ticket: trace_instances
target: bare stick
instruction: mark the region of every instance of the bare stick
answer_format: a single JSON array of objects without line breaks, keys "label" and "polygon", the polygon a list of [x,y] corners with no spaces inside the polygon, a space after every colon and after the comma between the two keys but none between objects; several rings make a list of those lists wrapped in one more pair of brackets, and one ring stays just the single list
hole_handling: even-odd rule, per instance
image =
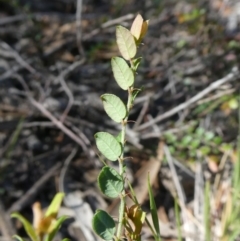
[{"label": "bare stick", "polygon": [[62,115],[60,118],[60,121],[63,122],[68,114],[74,102],[74,98],[72,93],[67,84],[66,85],[65,77],[76,68],[84,63],[85,59],[81,59],[81,60],[76,62],[72,64],[67,68],[63,71],[61,73],[58,78],[59,81],[62,86],[63,89],[67,95],[69,99],[67,106]]},{"label": "bare stick", "polygon": [[19,211],[25,207],[31,202],[33,198],[38,192],[41,187],[51,178],[60,167],[61,165],[61,163],[57,163],[50,169],[35,183],[33,185],[23,196],[19,199],[8,209],[8,213],[14,212],[15,211]]},{"label": "bare stick", "polygon": [[18,63],[23,67],[29,71],[30,73],[35,74],[37,71],[24,60],[19,54],[6,43],[2,41],[0,42],[0,46],[1,46],[7,51],[1,50],[1,55],[8,57],[10,57],[15,58]]},{"label": "bare stick", "polygon": [[81,29],[81,23],[82,7],[82,0],[77,0],[76,17],[76,33],[77,45],[79,53],[79,54],[84,55],[84,50],[82,46],[81,39],[82,34]]},{"label": "bare stick", "polygon": [[27,97],[32,105],[36,107],[39,111],[49,119],[60,129],[68,136],[82,147],[83,150],[90,159],[94,159],[93,154],[82,140],[74,133],[69,129],[60,121],[55,117],[40,103],[30,96],[30,91],[26,83],[22,77],[18,75],[13,75],[17,78],[24,88],[26,92]]},{"label": "bare stick", "polygon": [[12,240],[12,236],[17,233],[10,219],[10,216],[6,213],[5,208],[3,204],[0,199],[0,228],[2,236],[8,240]]},{"label": "bare stick", "polygon": [[200,92],[196,95],[191,98],[187,101],[166,112],[163,114],[158,116],[154,119],[144,124],[143,124],[136,128],[137,131],[139,131],[147,128],[171,116],[188,107],[192,104],[199,100],[212,91],[216,89],[220,86],[230,81],[237,79],[239,74],[239,69],[238,71],[237,67],[233,69],[232,72],[227,75],[223,78],[216,81],[211,84],[206,88]]},{"label": "bare stick", "polygon": [[64,164],[61,170],[59,178],[59,191],[62,192],[67,193],[65,192],[64,183],[64,179],[67,172],[67,170],[69,166],[70,163],[76,154],[78,150],[77,148],[73,148],[71,152],[67,158],[64,162]]}]

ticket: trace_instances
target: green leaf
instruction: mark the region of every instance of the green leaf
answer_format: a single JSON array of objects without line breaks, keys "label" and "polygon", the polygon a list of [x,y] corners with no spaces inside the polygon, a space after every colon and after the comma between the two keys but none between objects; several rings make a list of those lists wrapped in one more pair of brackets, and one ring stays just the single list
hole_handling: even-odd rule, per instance
[{"label": "green leaf", "polygon": [[128,65],[124,59],[119,57],[114,57],[113,59],[112,57],[111,63],[114,77],[119,86],[124,90],[126,90],[131,86],[133,85],[134,81],[134,75],[132,70]]},{"label": "green leaf", "polygon": [[123,179],[122,178],[118,172],[115,169],[108,166],[104,166],[106,167],[103,167],[98,177],[98,183],[99,187],[102,192],[102,193],[111,198],[115,198],[119,196],[119,194],[123,191],[124,185]]},{"label": "green leaf", "polygon": [[197,149],[195,148],[199,147],[200,143],[200,139],[193,139],[189,144],[189,148],[193,149]]},{"label": "green leaf", "polygon": [[132,63],[133,61],[133,67],[134,71],[136,71],[142,59],[142,57],[138,57],[140,58],[133,59]]},{"label": "green leaf", "polygon": [[230,99],[228,103],[230,108],[233,109],[237,109],[238,107],[238,100],[236,98],[232,98],[231,101]]},{"label": "green leaf", "polygon": [[193,149],[189,151],[189,156],[192,157],[196,157],[197,155],[196,149]]},{"label": "green leaf", "polygon": [[39,240],[37,235],[33,227],[28,220],[27,220],[20,214],[16,212],[14,213],[12,213],[11,216],[13,218],[17,218],[23,225],[26,232],[32,241],[37,241]]},{"label": "green leaf", "polygon": [[104,108],[109,117],[116,122],[120,123],[125,117],[127,113],[126,107],[120,98],[115,95],[111,94],[104,94],[101,96],[101,100],[102,98]]},{"label": "green leaf", "polygon": [[199,148],[199,152],[200,151],[202,155],[207,155],[211,152],[211,148],[208,146],[203,146]]},{"label": "green leaf", "polygon": [[221,146],[222,151],[229,151],[233,149],[233,147],[231,143],[222,143]]},{"label": "green leaf", "polygon": [[164,137],[166,140],[168,144],[176,143],[177,139],[177,136],[170,132],[166,132],[165,134],[164,132]]},{"label": "green leaf", "polygon": [[213,142],[216,144],[221,144],[223,140],[222,139],[221,137],[217,136],[213,138]]},{"label": "green leaf", "polygon": [[100,152],[108,159],[112,161],[116,161],[121,154],[122,152],[122,147],[121,145],[114,136],[106,132],[99,132],[94,135],[96,142],[97,147]]},{"label": "green leaf", "polygon": [[13,235],[13,238],[15,238],[20,241],[25,241],[22,237],[17,235]]},{"label": "green leaf", "polygon": [[205,141],[209,141],[215,137],[213,136],[215,136],[213,132],[208,131],[204,133],[204,135]]},{"label": "green leaf", "polygon": [[205,129],[201,127],[198,127],[196,130],[196,136],[201,137],[202,137],[205,131]]},{"label": "green leaf", "polygon": [[185,136],[184,136],[181,142],[182,145],[185,146],[189,145],[192,140],[192,136],[191,135],[187,135]]},{"label": "green leaf", "polygon": [[66,216],[61,216],[54,224],[52,228],[51,226],[52,230],[45,238],[45,241],[52,241],[54,238],[56,234],[59,230],[63,222],[67,219],[69,218]]},{"label": "green leaf", "polygon": [[56,217],[60,207],[65,194],[60,192],[56,194],[53,199],[44,216],[46,217],[51,216],[55,218]]},{"label": "green leaf", "polygon": [[148,175],[148,189],[149,195],[150,207],[151,215],[153,223],[157,237],[160,238],[160,233],[159,220],[158,218],[156,204],[154,198],[153,192],[151,187],[149,173]]},{"label": "green leaf", "polygon": [[170,145],[169,148],[170,153],[173,154],[176,152],[176,148],[174,146]]},{"label": "green leaf", "polygon": [[117,44],[120,52],[124,59],[129,60],[135,57],[137,50],[136,44],[133,36],[129,30],[124,27],[120,26],[119,25],[116,29],[116,34]]},{"label": "green leaf", "polygon": [[116,140],[120,143],[121,143],[122,137],[122,131],[120,131],[116,137]]},{"label": "green leaf", "polygon": [[137,96],[143,89],[143,87],[136,89],[133,90],[132,95],[132,103],[134,101]]},{"label": "green leaf", "polygon": [[97,210],[93,218],[92,222],[92,226],[95,233],[105,240],[112,240],[116,231],[116,229],[114,221],[112,217],[106,212],[102,210]]}]

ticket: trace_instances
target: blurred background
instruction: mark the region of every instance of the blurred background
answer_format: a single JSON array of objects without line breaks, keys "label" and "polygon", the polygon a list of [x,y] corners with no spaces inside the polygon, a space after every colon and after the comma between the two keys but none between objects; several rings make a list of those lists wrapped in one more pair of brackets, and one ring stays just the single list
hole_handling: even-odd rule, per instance
[{"label": "blurred background", "polygon": [[[137,99],[132,111],[128,128],[126,156],[132,156],[126,162],[128,169],[128,178],[132,183],[144,210],[149,211],[146,176],[150,170],[152,183],[155,194],[163,240],[179,240],[179,226],[182,231],[182,240],[228,240],[220,238],[225,234],[221,227],[227,221],[223,218],[224,206],[227,202],[226,190],[231,190],[232,169],[237,160],[238,111],[239,105],[238,99],[240,86],[239,73],[240,34],[239,29],[240,2],[220,0],[111,0],[0,0],[0,234],[0,240],[10,240],[12,235],[17,233],[26,236],[21,225],[9,219],[11,212],[18,211],[32,221],[32,203],[39,201],[46,208],[57,191],[64,191],[68,197],[59,213],[68,215],[72,218],[65,223],[58,238],[68,237],[72,240],[97,240],[91,229],[91,219],[94,211],[98,208],[107,208],[112,215],[116,214],[117,203],[102,196],[96,184],[97,176],[102,165],[98,158],[93,135],[98,131],[108,131],[113,134],[119,133],[119,127],[108,118],[104,111],[99,96],[104,93],[113,93],[126,100],[126,93],[119,89],[113,77],[110,61],[113,56],[119,56],[115,35],[115,26],[120,25],[130,28],[137,13],[150,20],[148,33],[138,51],[143,58],[136,77],[136,87],[144,87]],[[209,201],[208,218],[204,221],[204,200],[207,196]],[[143,240],[153,240],[150,231],[144,227],[143,232]],[[174,210],[176,199],[180,200],[179,223]],[[205,192],[204,182],[209,182],[211,186],[209,193]],[[206,223],[212,236],[206,239]]]}]

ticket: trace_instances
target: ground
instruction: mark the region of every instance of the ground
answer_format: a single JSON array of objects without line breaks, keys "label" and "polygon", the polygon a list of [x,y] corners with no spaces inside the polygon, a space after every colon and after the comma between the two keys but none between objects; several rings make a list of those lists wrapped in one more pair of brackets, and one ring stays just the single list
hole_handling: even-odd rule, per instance
[{"label": "ground", "polygon": [[[128,172],[128,179],[132,181],[141,204],[148,211],[148,199],[146,182],[147,170],[151,173],[153,187],[155,192],[164,240],[177,240],[177,227],[174,212],[174,196],[179,195],[173,176],[179,176],[178,182],[184,191],[185,207],[192,213],[194,204],[202,198],[196,199],[196,179],[201,178],[213,185],[213,194],[220,190],[224,192],[231,179],[233,166],[237,159],[238,112],[239,74],[239,34],[236,23],[234,28],[229,29],[229,22],[235,8],[229,8],[226,15],[222,5],[212,1],[161,1],[157,0],[139,1],[93,1],[58,0],[48,1],[12,0],[0,0],[0,161],[0,203],[2,207],[0,215],[1,237],[6,238],[17,232],[24,236],[23,228],[17,222],[10,223],[9,232],[4,233],[4,223],[9,223],[10,212],[19,211],[31,220],[32,216],[31,205],[36,201],[40,201],[43,207],[47,206],[56,192],[64,190],[67,194],[71,195],[70,202],[82,203],[85,209],[78,211],[88,213],[81,219],[71,210],[69,202],[60,210],[73,217],[64,227],[58,238],[66,236],[74,240],[94,240],[94,236],[84,231],[93,210],[106,207],[114,216],[116,212],[116,203],[101,196],[96,183],[97,176],[102,164],[98,158],[94,135],[98,131],[108,131],[116,135],[120,128],[105,115],[99,95],[106,93],[115,93],[126,101],[126,94],[120,90],[114,80],[110,65],[110,61],[113,56],[119,56],[115,38],[115,27],[119,24],[129,28],[137,12],[141,13],[145,19],[149,19],[149,31],[138,51],[143,58],[138,71],[136,85],[143,88],[133,108],[127,132],[127,146],[126,155],[132,157],[127,160]],[[221,222],[221,211],[225,202],[219,198],[214,198],[219,217],[215,211],[212,227],[217,228],[216,220]],[[144,239],[151,240],[151,236],[147,228],[143,228]],[[187,222],[181,212],[182,224]],[[78,225],[72,226],[73,220],[78,221]],[[169,168],[171,160],[175,169]],[[203,196],[203,186],[199,192]]]}]

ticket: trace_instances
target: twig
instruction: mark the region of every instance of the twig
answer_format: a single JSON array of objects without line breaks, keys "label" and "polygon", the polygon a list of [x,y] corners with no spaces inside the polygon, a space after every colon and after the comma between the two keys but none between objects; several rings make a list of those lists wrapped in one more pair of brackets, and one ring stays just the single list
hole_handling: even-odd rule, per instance
[{"label": "twig", "polygon": [[17,21],[21,21],[26,19],[27,18],[26,14],[22,14],[18,15],[5,17],[2,17],[0,21],[0,26],[13,23]]},{"label": "twig", "polygon": [[82,0],[77,0],[76,17],[76,35],[77,45],[79,53],[79,54],[84,55],[84,51],[81,41],[82,32],[81,31],[81,23],[82,7]]},{"label": "twig", "polygon": [[[185,205],[186,199],[185,193],[182,187],[178,178],[178,176],[175,168],[174,163],[168,148],[167,146],[164,146],[164,150],[168,164],[172,174],[172,178],[176,189],[177,191],[178,196],[181,203]],[[184,208],[185,210],[185,207]]]},{"label": "twig", "polygon": [[134,130],[139,126],[143,119],[145,114],[146,114],[147,110],[149,106],[150,101],[150,97],[148,97],[146,101],[144,103],[140,113],[133,127]]},{"label": "twig", "polygon": [[145,129],[171,116],[188,107],[194,103],[199,100],[212,91],[216,89],[220,86],[230,81],[237,79],[239,74],[239,71],[237,67],[235,67],[232,71],[232,72],[227,75],[223,78],[216,81],[211,84],[206,88],[193,97],[191,98],[187,101],[164,113],[164,114],[158,116],[154,119],[149,121],[148,122],[141,125],[137,128],[135,129],[138,131]]},{"label": "twig", "polygon": [[33,185],[28,191],[9,208],[7,212],[9,214],[15,211],[19,211],[25,207],[31,202],[33,198],[38,192],[41,188],[56,172],[60,167],[61,165],[61,163],[57,163],[50,169],[46,172],[44,176],[43,176],[35,183]]},{"label": "twig", "polygon": [[85,61],[85,59],[81,59],[81,60],[76,62],[72,64],[67,68],[63,71],[61,73],[58,78],[59,81],[62,86],[63,89],[67,95],[69,99],[67,106],[64,111],[61,117],[60,116],[60,121],[63,122],[68,114],[74,102],[74,98],[72,93],[67,84],[66,83],[65,79],[67,75],[79,66],[83,64]]},{"label": "twig", "polygon": [[[184,222],[184,230],[186,233],[190,233],[193,234],[194,232],[194,223],[190,222],[191,221],[189,216],[190,212],[187,209],[185,204],[186,202],[186,198],[185,193],[181,185],[175,168],[172,157],[168,148],[165,144],[164,146],[164,150],[169,167],[171,171],[173,180],[179,199],[179,204],[182,210],[182,218]],[[193,239],[189,237],[186,237],[186,241],[192,241]],[[198,221],[196,220],[193,218],[194,221]]]},{"label": "twig", "polygon": [[197,105],[201,105],[202,104],[207,103],[214,100],[223,97],[221,96],[229,95],[235,92],[237,90],[234,88],[230,88],[232,89],[228,89],[224,91],[222,91],[214,95],[198,101],[197,104]]},{"label": "twig", "polygon": [[[110,20],[105,23],[103,23],[100,27],[93,30],[89,33],[87,33],[82,36],[81,37],[81,41],[86,41],[90,39],[101,32],[101,30],[112,26],[123,22],[124,21],[130,20],[134,18],[134,14],[128,14],[126,15],[125,15],[116,19]],[[65,41],[61,41],[63,42],[57,46],[54,50],[47,54],[45,52],[45,56],[46,58],[49,54],[53,54],[53,52],[54,52],[62,48],[63,48],[63,46],[74,44],[76,41],[76,36],[69,36]]]},{"label": "twig", "polygon": [[6,214],[5,209],[0,199],[0,227],[1,233],[4,238],[8,240],[12,240],[12,236],[17,233],[16,232],[15,229],[12,224],[10,218],[8,214]]},{"label": "twig", "polygon": [[59,178],[59,190],[60,192],[64,192],[65,193],[64,183],[64,179],[68,168],[71,161],[74,157],[76,154],[78,150],[77,148],[73,148],[71,152],[67,158],[64,162],[64,164],[61,170]]},{"label": "twig", "polygon": [[1,40],[0,45],[3,46],[1,47],[7,51],[0,50],[2,51],[0,51],[1,55],[2,55],[6,57],[10,57],[15,58],[18,63],[30,72],[30,73],[35,74],[37,71],[24,60],[19,54],[6,43],[2,41]]},{"label": "twig", "polygon": [[90,159],[94,159],[94,158],[93,154],[82,140],[74,133],[69,129],[60,121],[49,112],[41,103],[37,102],[34,98],[29,95],[30,91],[26,83],[22,77],[18,75],[14,75],[22,85],[24,88],[26,92],[26,95],[32,105],[36,107],[39,111],[49,119],[60,129],[68,136],[82,147],[83,150],[89,158]]}]

